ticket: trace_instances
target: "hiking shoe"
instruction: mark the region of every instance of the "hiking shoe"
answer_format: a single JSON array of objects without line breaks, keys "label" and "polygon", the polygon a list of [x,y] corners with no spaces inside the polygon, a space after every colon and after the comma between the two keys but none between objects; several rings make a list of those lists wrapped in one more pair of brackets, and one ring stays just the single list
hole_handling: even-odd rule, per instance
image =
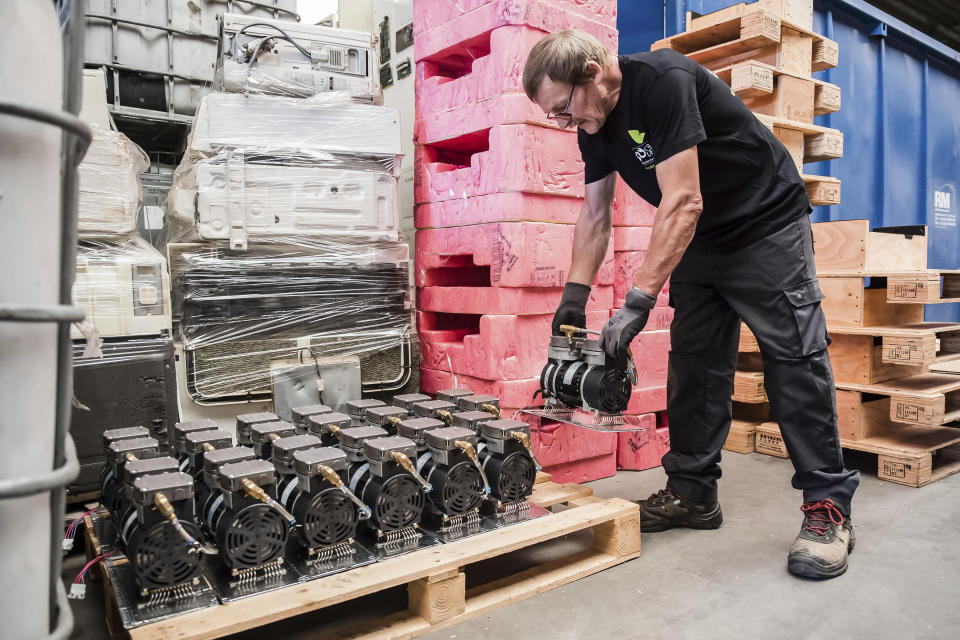
[{"label": "hiking shoe", "polygon": [[801,508],[805,515],[803,526],[788,554],[788,571],[795,575],[808,578],[823,579],[836,577],[846,572],[848,554],[854,550],[855,536],[850,518],[843,515],[830,498],[817,502],[804,503]]},{"label": "hiking shoe", "polygon": [[641,532],[653,532],[662,531],[676,527],[685,527],[695,529],[717,529],[721,524],[723,519],[721,510],[718,502],[704,503],[696,503],[678,496],[667,490],[661,490],[647,499],[637,501],[641,516]]}]

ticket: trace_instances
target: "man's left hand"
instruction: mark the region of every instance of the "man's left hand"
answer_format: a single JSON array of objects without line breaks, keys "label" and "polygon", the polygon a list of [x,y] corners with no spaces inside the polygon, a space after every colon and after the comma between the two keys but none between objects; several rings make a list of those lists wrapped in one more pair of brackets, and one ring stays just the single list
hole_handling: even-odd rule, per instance
[{"label": "man's left hand", "polygon": [[654,309],[657,299],[633,286],[626,294],[624,306],[614,314],[604,327],[601,334],[600,343],[601,348],[623,368],[627,367],[627,355],[632,341],[642,330],[647,322],[650,310]]}]

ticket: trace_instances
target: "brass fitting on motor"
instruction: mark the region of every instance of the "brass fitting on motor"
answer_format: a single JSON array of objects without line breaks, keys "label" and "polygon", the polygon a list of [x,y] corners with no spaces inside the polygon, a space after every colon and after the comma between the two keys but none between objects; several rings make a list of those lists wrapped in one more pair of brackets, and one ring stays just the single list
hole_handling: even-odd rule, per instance
[{"label": "brass fitting on motor", "polygon": [[452,424],[452,415],[449,411],[445,410],[438,410],[436,413],[437,418],[445,422],[448,426]]},{"label": "brass fitting on motor", "polygon": [[202,447],[205,453],[206,452],[210,452],[215,450],[214,446],[208,442],[207,443],[203,443]]},{"label": "brass fitting on motor", "polygon": [[432,485],[419,475],[413,463],[407,455],[400,451],[395,451],[390,454],[394,461],[411,474],[420,483],[424,490],[424,492],[430,492],[432,489]]},{"label": "brass fitting on motor", "polygon": [[501,416],[501,410],[495,405],[486,403],[481,405],[481,410],[485,411],[494,415],[498,418],[502,417]]},{"label": "brass fitting on motor", "polygon": [[529,434],[521,431],[511,431],[510,436],[520,442],[530,455],[535,465],[537,471],[541,471],[542,467],[533,451]]},{"label": "brass fitting on motor", "polygon": [[265,490],[260,487],[250,479],[246,478],[241,481],[241,485],[245,492],[251,497],[262,502],[266,502],[269,497]]},{"label": "brass fitting on motor", "polygon": [[126,462],[134,462],[138,461],[138,458],[132,453],[127,453],[126,452],[125,457]]},{"label": "brass fitting on motor", "polygon": [[339,489],[359,507],[362,518],[369,518],[372,513],[370,507],[365,504],[343,483],[342,479],[336,471],[327,465],[320,464],[317,469],[327,481]]},{"label": "brass fitting on motor", "polygon": [[341,439],[341,433],[342,429],[336,425],[328,425],[327,429],[331,434],[339,440]]},{"label": "brass fitting on motor", "polygon": [[171,521],[177,518],[173,507],[166,496],[162,493],[159,492],[154,495],[154,505],[163,517]]},{"label": "brass fitting on motor", "polygon": [[480,473],[484,486],[482,492],[484,495],[488,495],[491,491],[487,477],[479,461],[475,447],[472,443],[459,440],[455,442],[455,446],[462,451],[472,462]]}]

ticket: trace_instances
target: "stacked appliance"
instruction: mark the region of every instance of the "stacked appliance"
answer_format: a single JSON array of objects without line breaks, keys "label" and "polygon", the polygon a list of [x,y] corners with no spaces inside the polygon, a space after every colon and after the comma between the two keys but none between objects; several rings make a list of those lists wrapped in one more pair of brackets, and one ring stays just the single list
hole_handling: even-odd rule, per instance
[{"label": "stacked appliance", "polygon": [[144,426],[163,444],[168,430],[178,418],[175,392],[169,280],[165,258],[136,232],[141,193],[138,176],[150,163],[142,150],[122,134],[90,122],[94,139],[79,169],[78,242],[74,302],[85,310],[86,320],[72,329],[74,343],[74,403],[72,429],[82,466],[81,474],[70,488],[75,495],[95,490],[103,459],[100,442],[104,429]]},{"label": "stacked appliance", "polygon": [[362,393],[401,391],[419,385],[413,362],[409,252],[399,233],[397,193],[401,140],[398,112],[381,106],[374,43],[371,34],[226,14],[223,19],[216,89],[201,100],[166,206],[165,244],[172,277],[174,318],[180,343],[185,389],[192,406],[273,400],[277,415],[288,420],[293,406],[324,402],[338,406]]}]

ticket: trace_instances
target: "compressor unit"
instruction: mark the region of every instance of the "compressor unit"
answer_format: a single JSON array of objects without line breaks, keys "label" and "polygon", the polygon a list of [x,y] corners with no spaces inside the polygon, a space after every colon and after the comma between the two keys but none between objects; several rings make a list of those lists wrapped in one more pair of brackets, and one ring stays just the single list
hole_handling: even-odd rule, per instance
[{"label": "compressor unit", "polygon": [[425,431],[424,436],[428,451],[418,457],[417,469],[434,488],[428,495],[428,520],[439,525],[442,531],[466,527],[479,527],[480,521],[479,511],[486,497],[492,492],[477,452],[478,437],[472,430],[460,427],[445,427]]}]

